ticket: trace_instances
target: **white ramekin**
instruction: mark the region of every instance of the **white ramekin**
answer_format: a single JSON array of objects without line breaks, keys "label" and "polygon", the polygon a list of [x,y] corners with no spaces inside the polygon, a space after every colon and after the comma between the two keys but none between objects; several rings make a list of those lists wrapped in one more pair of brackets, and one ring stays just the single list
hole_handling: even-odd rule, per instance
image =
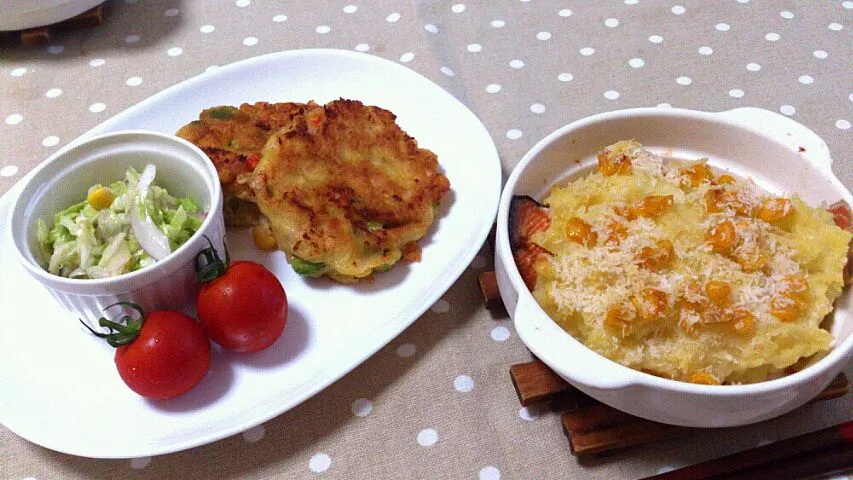
[{"label": "white ramekin", "polygon": [[557,130],[536,144],[522,159],[510,175],[502,193],[497,219],[495,262],[498,284],[504,304],[512,317],[519,336],[532,353],[579,390],[604,403],[631,414],[654,421],[693,427],[722,427],[749,424],[781,415],[809,401],[849,364],[853,355],[853,297],[848,287],[837,301],[829,329],[836,339],[828,354],[801,371],[785,377],[749,385],[717,386],[698,385],[660,378],[622,366],[592,351],[559,327],[540,307],[525,286],[513,260],[508,233],[509,204],[514,195],[529,195],[540,201],[554,184],[560,184],[589,172],[596,163],[596,153],[603,147],[622,139],[635,139],[652,151],[669,158],[691,160],[707,157],[711,165],[751,179],[762,188],[776,194],[797,194],[812,206],[827,205],[841,199],[853,205],[853,197],[832,173],[828,148],[816,134],[795,121],[769,111],[753,108],[744,108],[718,113],[701,112],[679,109],[643,108],[608,112],[576,121]]},{"label": "white ramekin", "polygon": [[[222,194],[216,169],[203,152],[191,143],[174,136],[149,131],[124,131],[101,135],[78,143],[57,153],[39,166],[29,177],[13,206],[9,224],[17,256],[27,272],[43,285],[68,311],[91,323],[103,316],[104,307],[119,302],[135,302],[148,311],[166,309],[191,312],[198,287],[195,277],[195,257],[201,251],[208,246],[208,237],[222,255],[225,230],[222,213]],[[186,242],[165,258],[148,267],[115,277],[102,279],[71,279],[51,274],[40,265],[35,254],[37,250],[36,222],[40,217],[52,226],[54,213],[84,199],[88,188],[96,183],[107,184],[124,178],[126,169],[132,166],[140,172],[149,162],[157,167],[155,182],[176,197],[191,196],[207,214],[199,230]]]}]

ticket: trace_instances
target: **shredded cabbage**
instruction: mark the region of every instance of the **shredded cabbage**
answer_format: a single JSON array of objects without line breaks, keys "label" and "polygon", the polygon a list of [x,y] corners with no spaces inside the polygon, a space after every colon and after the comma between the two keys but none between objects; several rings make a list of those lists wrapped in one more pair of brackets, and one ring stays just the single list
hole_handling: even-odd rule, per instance
[{"label": "shredded cabbage", "polygon": [[[139,188],[141,174],[132,168],[127,168],[124,181],[116,181],[105,187],[99,184],[89,188],[89,193],[106,187],[114,198],[108,208],[96,209],[85,200],[70,206],[54,215],[52,228],[42,218],[37,221],[36,229],[41,263],[50,273],[71,278],[105,278],[137,270],[154,263],[163,252],[148,252],[142,245],[151,242],[151,236],[168,243],[166,254],[176,249],[190,238],[199,228],[204,217],[197,203],[189,197],[177,198],[170,195],[165,189],[154,184]],[[140,241],[138,229],[134,229],[131,212],[135,207],[139,222],[147,224],[149,238]]]}]

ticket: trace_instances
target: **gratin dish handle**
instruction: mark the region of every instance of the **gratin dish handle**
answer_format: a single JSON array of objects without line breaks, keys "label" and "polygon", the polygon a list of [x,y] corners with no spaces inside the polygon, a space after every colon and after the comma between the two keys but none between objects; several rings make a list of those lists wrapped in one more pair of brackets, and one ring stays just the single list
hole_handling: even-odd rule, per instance
[{"label": "gratin dish handle", "polygon": [[624,388],[632,384],[632,371],[605,358],[594,352],[566,332],[555,323],[530,295],[520,295],[513,316],[516,332],[528,348],[534,355],[571,384],[602,390],[612,390]]},{"label": "gratin dish handle", "polygon": [[828,146],[817,134],[805,126],[783,115],[764,109],[752,107],[742,107],[715,114],[719,117],[749,128],[755,129],[778,140],[787,145],[793,150],[802,154],[809,162],[823,172],[831,174],[831,168],[832,160]]}]

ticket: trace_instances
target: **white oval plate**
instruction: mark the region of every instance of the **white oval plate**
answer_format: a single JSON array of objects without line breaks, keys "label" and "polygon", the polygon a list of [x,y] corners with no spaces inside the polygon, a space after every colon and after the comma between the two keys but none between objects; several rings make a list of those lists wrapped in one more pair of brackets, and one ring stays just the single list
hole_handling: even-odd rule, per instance
[{"label": "white oval plate", "polygon": [[[377,275],[375,283],[346,286],[327,280],[306,280],[294,274],[281,252],[263,253],[253,247],[249,231],[232,230],[227,237],[233,258],[256,260],[271,269],[285,286],[291,311],[283,337],[269,349],[255,354],[242,355],[216,351],[209,375],[190,394],[159,404],[138,397],[122,383],[115,370],[110,346],[84,332],[75,318],[62,310],[42,287],[28,276],[14,258],[9,232],[0,235],[0,422],[18,435],[50,449],[86,457],[123,458],[162,454],[205,444],[245,430],[289,410],[352,370],[410,325],[455,282],[482,246],[495,219],[501,184],[501,166],[494,143],[483,125],[463,104],[429,80],[396,63],[365,54],[332,50],[297,50],[251,58],[184,81],[124,111],[80,137],[124,129],[148,129],[172,134],[209,106],[261,101],[316,101],[321,104],[343,96],[395,112],[399,125],[425,147],[435,152],[452,185],[436,224],[420,243],[424,251],[420,262],[399,264],[386,273]],[[0,225],[6,225],[11,204],[23,181],[0,199]]]}]

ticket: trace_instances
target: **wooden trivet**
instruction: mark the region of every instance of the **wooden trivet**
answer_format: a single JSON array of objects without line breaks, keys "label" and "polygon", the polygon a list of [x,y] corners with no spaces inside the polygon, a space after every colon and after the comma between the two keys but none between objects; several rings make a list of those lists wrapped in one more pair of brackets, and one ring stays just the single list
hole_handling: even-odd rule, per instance
[{"label": "wooden trivet", "polygon": [[[529,362],[510,366],[510,376],[522,406],[549,404],[554,411],[562,412],[561,425],[569,440],[572,453],[579,456],[604,454],[661,440],[682,436],[700,429],[669,425],[638,418],[603,404],[576,390],[538,359]],[[808,403],[837,398],[848,393],[850,386],[847,378],[842,372],[819,394]]]},{"label": "wooden trivet", "polygon": [[[553,411],[562,412],[561,421],[562,427],[569,440],[572,453],[579,456],[588,455],[601,455],[661,440],[685,435],[700,429],[669,425],[639,418],[603,404],[576,390],[541,361],[535,360],[510,366],[510,376],[522,406],[549,405]],[[487,271],[480,274],[478,280],[484,303],[487,308],[496,308],[502,305],[494,271]],[[820,393],[808,403],[836,398],[847,394],[850,388],[849,382],[845,374],[841,373]]]},{"label": "wooden trivet", "polygon": [[95,7],[74,17],[55,24],[17,31],[5,32],[0,32],[0,39],[5,40],[18,37],[23,46],[36,46],[49,43],[53,37],[54,33],[58,31],[91,28],[102,24],[104,20],[104,8],[102,3]]}]

